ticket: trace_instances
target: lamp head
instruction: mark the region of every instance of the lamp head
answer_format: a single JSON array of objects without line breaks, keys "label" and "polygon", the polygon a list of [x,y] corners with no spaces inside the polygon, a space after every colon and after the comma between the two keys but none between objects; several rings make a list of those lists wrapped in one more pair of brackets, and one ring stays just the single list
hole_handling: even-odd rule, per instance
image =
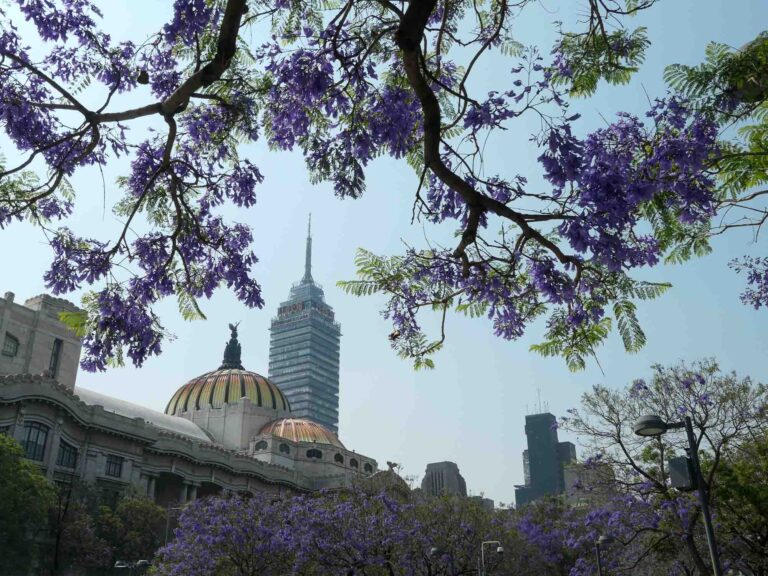
[{"label": "lamp head", "polygon": [[122,569],[123,568],[127,568],[130,566],[129,565],[126,561],[122,560],[117,560],[114,565],[114,568]]},{"label": "lamp head", "polygon": [[667,431],[668,427],[667,423],[658,415],[645,415],[638,418],[635,422],[633,428],[635,434],[645,437],[655,437],[663,435]]},{"label": "lamp head", "polygon": [[498,546],[496,549],[496,553],[500,555],[502,555],[504,552],[504,550],[502,546]]},{"label": "lamp head", "polygon": [[597,545],[604,546],[613,543],[615,540],[613,536],[603,534],[605,535],[600,535],[597,541]]}]

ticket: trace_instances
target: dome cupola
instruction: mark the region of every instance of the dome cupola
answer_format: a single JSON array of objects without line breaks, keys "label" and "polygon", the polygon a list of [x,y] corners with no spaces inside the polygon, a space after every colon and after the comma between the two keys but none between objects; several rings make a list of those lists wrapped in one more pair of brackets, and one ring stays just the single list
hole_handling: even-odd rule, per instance
[{"label": "dome cupola", "polygon": [[182,386],[176,391],[165,409],[165,413],[174,415],[207,408],[221,408],[226,404],[236,404],[244,397],[248,398],[252,404],[261,407],[290,413],[290,404],[278,387],[262,375],[244,369],[241,362],[241,346],[238,340],[237,325],[230,324],[231,336],[225,347],[224,356],[221,366],[217,370],[206,373],[191,380]]},{"label": "dome cupola", "polygon": [[331,445],[342,449],[346,449],[335,433],[318,423],[306,419],[296,418],[283,418],[268,423],[260,430],[259,435],[265,435],[269,434],[283,438],[296,443],[314,443]]}]

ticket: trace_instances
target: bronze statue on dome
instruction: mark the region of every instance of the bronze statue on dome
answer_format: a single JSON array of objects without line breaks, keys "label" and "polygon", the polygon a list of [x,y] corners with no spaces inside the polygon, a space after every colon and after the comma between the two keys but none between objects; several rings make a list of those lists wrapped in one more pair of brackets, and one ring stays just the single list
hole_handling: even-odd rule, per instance
[{"label": "bronze statue on dome", "polygon": [[240,321],[235,324],[229,323],[229,327],[231,331],[231,336],[229,341],[225,347],[223,362],[219,369],[237,369],[244,370],[241,361],[241,346],[238,340],[238,331],[237,331]]}]

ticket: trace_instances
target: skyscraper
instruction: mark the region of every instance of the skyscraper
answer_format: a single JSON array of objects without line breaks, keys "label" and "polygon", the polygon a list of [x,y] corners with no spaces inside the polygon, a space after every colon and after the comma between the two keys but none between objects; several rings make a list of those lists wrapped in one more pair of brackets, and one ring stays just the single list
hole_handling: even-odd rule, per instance
[{"label": "skyscraper", "polygon": [[453,462],[445,461],[444,462],[430,463],[427,465],[424,478],[422,479],[421,488],[427,493],[433,496],[439,496],[445,494],[467,496],[467,490],[465,480],[459,471],[457,464]]},{"label": "skyscraper", "polygon": [[304,277],[292,286],[288,300],[280,304],[276,318],[272,318],[271,329],[269,367],[269,377],[283,392],[290,402],[293,414],[297,417],[310,419],[337,432],[338,427],[339,362],[340,346],[340,325],[335,322],[333,309],[325,303],[323,288],[313,281],[311,270],[312,242],[310,219],[306,244]]},{"label": "skyscraper", "polygon": [[564,470],[565,465],[575,462],[576,458],[575,447],[571,442],[558,442],[557,425],[555,416],[550,413],[527,415],[525,427],[528,448],[523,454],[525,485],[515,487],[516,502],[518,506],[535,500],[547,494],[561,494],[565,491]]}]

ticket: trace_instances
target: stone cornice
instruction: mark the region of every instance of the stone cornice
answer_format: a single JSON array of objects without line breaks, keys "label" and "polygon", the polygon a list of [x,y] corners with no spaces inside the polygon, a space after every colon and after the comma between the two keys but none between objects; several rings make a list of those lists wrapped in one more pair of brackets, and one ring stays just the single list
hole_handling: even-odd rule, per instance
[{"label": "stone cornice", "polygon": [[144,444],[147,451],[158,454],[175,456],[199,465],[216,467],[233,473],[255,477],[267,483],[283,485],[300,490],[311,490],[313,481],[301,474],[284,466],[264,462],[246,454],[242,454],[215,444],[201,442],[194,438],[155,427],[140,418],[131,418],[107,411],[100,406],[86,404],[73,392],[52,379],[43,376],[27,375],[0,376],[0,404],[10,404],[26,402],[39,402],[49,404],[64,410],[83,428],[97,430],[104,433],[123,437]]}]

